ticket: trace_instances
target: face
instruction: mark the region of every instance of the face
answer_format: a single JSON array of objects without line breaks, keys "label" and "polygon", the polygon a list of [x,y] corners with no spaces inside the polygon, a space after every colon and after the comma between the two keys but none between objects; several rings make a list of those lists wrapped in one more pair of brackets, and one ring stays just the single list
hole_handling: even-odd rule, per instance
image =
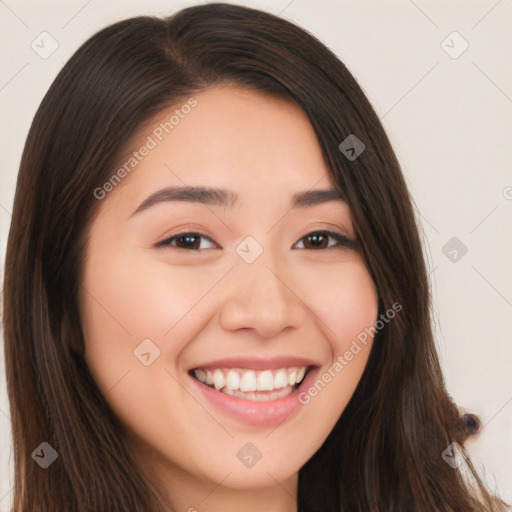
[{"label": "face", "polygon": [[[194,95],[196,102],[192,108],[181,108],[187,101],[161,114],[139,133],[130,151],[138,151],[137,162],[115,187],[106,185],[98,214],[90,227],[80,303],[85,343],[85,358],[93,378],[124,427],[124,437],[131,453],[160,479],[211,488],[222,480],[222,488],[255,490],[279,483],[293,490],[299,469],[317,451],[336,423],[359,382],[371,348],[371,336],[362,344],[356,338],[377,319],[377,291],[354,241],[354,228],[348,206],[333,191],[316,135],[305,114],[293,103],[225,84]],[[221,191],[195,192],[181,187],[202,187]],[[177,108],[179,121],[165,126]]]}]

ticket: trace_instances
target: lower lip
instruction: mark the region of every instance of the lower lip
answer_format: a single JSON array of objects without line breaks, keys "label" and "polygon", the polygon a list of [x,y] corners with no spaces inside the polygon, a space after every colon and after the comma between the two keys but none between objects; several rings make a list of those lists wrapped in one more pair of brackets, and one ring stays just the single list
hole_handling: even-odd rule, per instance
[{"label": "lower lip", "polygon": [[298,388],[286,397],[270,401],[263,402],[248,400],[221,392],[210,387],[191,376],[190,377],[203,395],[215,408],[224,413],[241,422],[251,425],[263,427],[274,427],[292,418],[303,405],[298,398],[299,394],[305,389],[307,389],[314,380],[314,376],[316,373],[316,368],[312,368],[309,372]]}]

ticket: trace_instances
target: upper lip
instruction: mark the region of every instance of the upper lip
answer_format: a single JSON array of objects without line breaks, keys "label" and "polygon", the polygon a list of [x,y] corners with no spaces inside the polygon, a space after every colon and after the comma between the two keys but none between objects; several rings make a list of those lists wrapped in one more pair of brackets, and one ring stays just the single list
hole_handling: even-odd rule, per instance
[{"label": "upper lip", "polygon": [[252,356],[246,356],[226,358],[219,359],[201,364],[195,365],[192,369],[205,368],[203,369],[230,368],[238,368],[258,370],[275,369],[298,366],[319,366],[319,363],[309,358],[299,356],[283,355],[270,357]]}]

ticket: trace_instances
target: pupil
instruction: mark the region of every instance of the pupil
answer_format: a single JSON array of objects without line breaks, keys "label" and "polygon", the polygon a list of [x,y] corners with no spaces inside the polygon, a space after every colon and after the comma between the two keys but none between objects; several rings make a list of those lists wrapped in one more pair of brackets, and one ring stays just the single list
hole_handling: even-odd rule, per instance
[{"label": "pupil", "polygon": [[322,242],[324,242],[328,239],[322,234],[315,234],[309,236],[308,239],[313,241],[312,245],[315,247],[322,247],[326,245]]},{"label": "pupil", "polygon": [[[197,243],[198,237],[194,235],[186,235],[188,236],[184,236],[180,237],[180,240],[183,241],[185,246],[190,248],[191,247],[196,250],[198,244]],[[196,243],[193,242],[195,241]]]}]

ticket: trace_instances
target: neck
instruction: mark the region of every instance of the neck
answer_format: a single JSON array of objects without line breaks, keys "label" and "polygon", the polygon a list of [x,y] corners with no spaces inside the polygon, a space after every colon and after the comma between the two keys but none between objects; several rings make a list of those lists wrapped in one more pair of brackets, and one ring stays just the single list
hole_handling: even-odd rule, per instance
[{"label": "neck", "polygon": [[173,511],[200,512],[238,512],[242,510],[249,510],[253,512],[297,512],[297,475],[284,482],[277,482],[269,476],[269,486],[250,489],[244,489],[229,487],[231,474],[226,476],[221,482],[179,480],[169,479],[165,484],[165,492],[173,508]]}]

